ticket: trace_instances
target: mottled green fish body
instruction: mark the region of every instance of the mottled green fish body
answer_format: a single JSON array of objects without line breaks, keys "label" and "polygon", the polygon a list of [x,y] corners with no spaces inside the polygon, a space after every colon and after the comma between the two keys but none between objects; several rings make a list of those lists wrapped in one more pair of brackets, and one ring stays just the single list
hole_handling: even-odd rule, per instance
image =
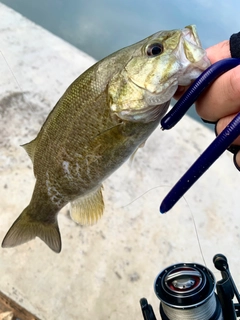
[{"label": "mottled green fish body", "polygon": [[77,222],[83,224],[94,223],[103,214],[104,204],[102,194],[102,182],[127,160],[148,137],[158,125],[161,118],[166,112],[171,98],[179,85],[188,85],[192,79],[196,78],[209,64],[204,51],[201,46],[194,27],[190,26],[182,30],[161,31],[131,46],[121,49],[92,66],[71,84],[49,115],[36,138],[24,146],[32,161],[36,183],[30,203],[14,223],[3,240],[2,247],[12,247],[26,242],[36,237],[41,238],[54,252],[61,252],[61,239],[57,221],[57,214],[62,207],[71,201],[71,216]]}]

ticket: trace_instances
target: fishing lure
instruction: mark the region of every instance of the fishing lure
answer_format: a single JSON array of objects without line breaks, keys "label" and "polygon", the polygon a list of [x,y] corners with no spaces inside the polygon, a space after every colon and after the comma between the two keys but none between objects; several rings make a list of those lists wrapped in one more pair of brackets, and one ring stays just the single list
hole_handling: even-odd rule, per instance
[{"label": "fishing lure", "polygon": [[[177,202],[191,187],[221,155],[240,134],[240,112],[221,133],[216,138],[174,186],[163,200],[160,206],[160,212],[165,213],[171,209]],[[170,129],[177,124],[191,106],[205,89],[222,74],[239,65],[240,65],[240,59],[236,58],[229,58],[218,61],[205,70],[193,83],[175,105],[161,120],[161,125],[163,130]]]}]

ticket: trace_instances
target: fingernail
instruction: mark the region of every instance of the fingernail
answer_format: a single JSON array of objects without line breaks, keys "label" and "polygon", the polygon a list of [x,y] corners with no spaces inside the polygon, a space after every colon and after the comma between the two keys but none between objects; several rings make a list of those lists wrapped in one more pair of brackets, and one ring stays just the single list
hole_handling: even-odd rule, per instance
[{"label": "fingernail", "polygon": [[[232,145],[228,147],[227,150],[228,151],[234,154],[235,156],[240,150],[240,146],[238,145]],[[217,129],[217,125],[218,121],[216,122],[215,123],[215,128],[214,126],[215,135],[218,136]],[[235,165],[235,162],[234,163]]]},{"label": "fingernail", "polygon": [[217,130],[217,126],[218,120],[216,123],[215,121],[214,132],[215,130],[215,135],[218,136]]},{"label": "fingernail", "polygon": [[233,161],[235,166],[238,171],[240,171],[240,167],[237,163],[236,158],[237,152],[235,155],[234,153]]},{"label": "fingernail", "polygon": [[227,150],[235,155],[239,152],[237,151],[240,151],[240,146],[238,145],[231,145],[231,146],[227,148]]},{"label": "fingernail", "polygon": [[202,118],[201,118],[204,123],[212,124],[216,124],[216,121],[209,121]]}]

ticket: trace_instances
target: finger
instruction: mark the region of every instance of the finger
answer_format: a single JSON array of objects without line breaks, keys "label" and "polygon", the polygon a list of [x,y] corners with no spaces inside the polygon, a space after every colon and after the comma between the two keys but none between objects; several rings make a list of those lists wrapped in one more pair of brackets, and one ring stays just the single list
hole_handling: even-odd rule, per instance
[{"label": "finger", "polygon": [[174,99],[179,100],[181,97],[185,92],[188,88],[189,87],[183,86],[178,86],[178,88],[173,97]]},{"label": "finger", "polygon": [[225,58],[230,58],[231,56],[229,44],[229,42],[230,41],[226,40],[213,46],[207,49],[206,48],[207,55],[212,64],[216,62]]},{"label": "finger", "polygon": [[[237,114],[233,114],[228,116],[227,116],[219,120],[217,124],[216,125],[216,133],[219,134],[223,131],[223,130],[233,119]],[[240,145],[240,135],[237,139],[236,138],[232,144],[233,145]]]},{"label": "finger", "polygon": [[196,102],[196,109],[201,118],[212,122],[224,117],[230,114],[238,113],[240,109],[240,65],[222,75],[200,96]]}]

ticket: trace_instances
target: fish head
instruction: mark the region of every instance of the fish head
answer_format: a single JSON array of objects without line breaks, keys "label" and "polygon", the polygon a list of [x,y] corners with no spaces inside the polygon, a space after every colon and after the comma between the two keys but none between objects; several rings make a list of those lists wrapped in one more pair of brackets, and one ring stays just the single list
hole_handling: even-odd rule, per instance
[{"label": "fish head", "polygon": [[145,122],[154,121],[157,117],[162,116],[167,110],[156,109],[156,106],[165,105],[173,96],[179,85],[183,86],[187,86],[203,72],[210,64],[205,51],[202,47],[196,29],[195,25],[190,25],[181,30],[161,31],[127,48],[132,50],[121,73],[115,76],[109,86],[110,99],[111,103],[111,110],[121,118],[130,121],[141,121]]}]

